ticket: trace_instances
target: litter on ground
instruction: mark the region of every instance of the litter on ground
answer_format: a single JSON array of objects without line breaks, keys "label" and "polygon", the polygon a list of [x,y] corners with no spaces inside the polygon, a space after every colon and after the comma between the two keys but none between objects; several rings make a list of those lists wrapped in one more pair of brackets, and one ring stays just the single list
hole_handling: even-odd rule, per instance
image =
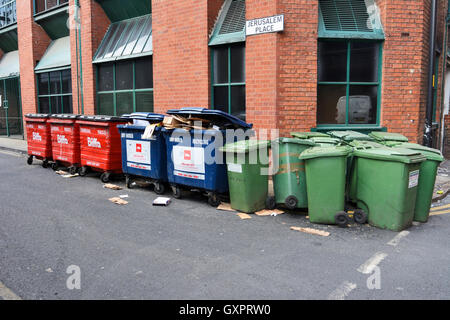
[{"label": "litter on ground", "polygon": [[322,236],[329,236],[330,234],[330,233],[325,231],[309,228],[304,228],[292,226],[290,229],[296,231],[298,231],[310,234]]},{"label": "litter on ground", "polygon": [[108,200],[116,204],[120,205],[124,205],[128,204],[128,201],[126,201],[122,199],[119,197],[113,197]]}]

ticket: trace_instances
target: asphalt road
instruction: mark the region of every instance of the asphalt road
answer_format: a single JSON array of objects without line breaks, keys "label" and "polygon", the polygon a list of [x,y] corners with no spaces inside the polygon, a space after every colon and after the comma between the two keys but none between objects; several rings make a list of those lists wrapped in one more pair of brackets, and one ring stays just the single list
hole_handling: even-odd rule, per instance
[{"label": "asphalt road", "polygon": [[[150,189],[116,190],[104,189],[98,177],[63,178],[49,169],[43,169],[38,163],[28,166],[25,157],[0,151],[0,298],[43,299],[450,299],[450,214],[432,216],[427,224],[417,224],[401,234],[368,226],[355,226],[345,229],[336,227],[309,224],[305,213],[289,213],[267,217],[253,216],[248,220],[242,220],[233,213],[215,210],[201,197],[173,201],[168,207],[154,207],[151,202],[157,197]],[[71,274],[66,273],[70,266],[78,266],[80,273],[80,289],[68,289],[66,281]],[[290,230],[291,226],[310,227],[330,232],[330,236],[324,237]],[[121,206],[108,202],[110,197],[128,194],[127,205]],[[124,187],[124,182],[115,183]],[[450,202],[445,199],[440,205]]]}]

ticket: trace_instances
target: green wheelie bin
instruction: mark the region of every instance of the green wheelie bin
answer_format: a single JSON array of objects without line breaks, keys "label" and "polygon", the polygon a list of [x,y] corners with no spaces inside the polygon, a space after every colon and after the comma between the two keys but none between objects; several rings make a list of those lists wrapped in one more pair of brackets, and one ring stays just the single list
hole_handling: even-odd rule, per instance
[{"label": "green wheelie bin", "polygon": [[418,184],[417,196],[414,213],[414,221],[423,222],[427,222],[429,215],[432,200],[434,187],[438,168],[441,162],[444,161],[444,158],[439,150],[412,143],[401,143],[403,144],[396,145],[396,147],[414,150],[419,152],[426,157],[426,161],[422,162],[420,169],[420,174]]},{"label": "green wheelie bin", "polygon": [[329,137],[329,135],[324,133],[318,132],[291,132],[291,136],[295,138],[302,139],[308,139],[316,137]]},{"label": "green wheelie bin", "polygon": [[307,187],[308,209],[309,215],[311,223],[335,224],[337,216],[345,214],[345,196],[346,178],[347,158],[352,148],[345,146],[333,146],[331,147],[313,147],[302,152],[299,158],[305,161]]},{"label": "green wheelie bin", "polygon": [[416,200],[421,163],[427,159],[421,153],[413,150],[398,148],[373,148],[364,150],[354,150],[353,156],[357,158],[356,179],[356,195],[357,207],[365,211],[368,215],[369,223],[374,226],[395,231],[400,231],[409,227],[412,223],[414,216],[414,211]]},{"label": "green wheelie bin", "polygon": [[355,140],[362,141],[371,141],[375,140],[371,137],[365,134],[356,131],[348,130],[345,130],[341,131],[331,131],[327,133],[331,136],[339,139],[345,143],[350,143],[350,142]]},{"label": "green wheelie bin", "polygon": [[327,147],[336,146],[340,144],[340,140],[336,138],[330,137],[313,137],[308,140],[314,141],[313,142],[318,146]]},{"label": "green wheelie bin", "polygon": [[268,198],[269,153],[270,141],[262,140],[245,140],[227,144],[219,149],[226,154],[226,159],[228,176],[230,199],[230,204],[233,209],[247,213],[253,213],[265,209]]},{"label": "green wheelie bin", "polygon": [[[300,154],[307,149],[315,146],[314,142],[308,139],[288,138],[279,138],[272,142],[273,164],[278,164],[278,169],[277,173],[273,175],[274,190],[275,200],[276,204],[283,204],[289,209],[304,208],[308,207],[305,170],[305,165],[304,161],[299,159]],[[274,154],[274,143],[278,145],[278,154]]]},{"label": "green wheelie bin", "polygon": [[376,141],[383,144],[387,144],[408,142],[408,138],[403,135],[398,133],[386,132],[380,132],[376,131],[378,132],[373,132],[369,133],[369,136],[373,138]]}]

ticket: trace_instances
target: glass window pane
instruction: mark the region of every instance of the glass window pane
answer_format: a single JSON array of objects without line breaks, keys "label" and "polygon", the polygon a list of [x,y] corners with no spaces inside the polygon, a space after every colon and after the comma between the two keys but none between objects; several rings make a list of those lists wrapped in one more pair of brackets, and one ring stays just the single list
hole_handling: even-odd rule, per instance
[{"label": "glass window pane", "polygon": [[232,86],[231,89],[231,114],[235,116],[244,121],[245,121],[246,111],[245,105],[246,106],[245,86]]},{"label": "glass window pane", "polygon": [[321,41],[318,45],[318,75],[319,81],[332,82],[341,82],[346,81],[347,67],[347,51],[348,47],[347,42],[327,41]]},{"label": "glass window pane", "polygon": [[49,74],[50,80],[50,94],[60,94],[61,92],[61,73],[58,71],[54,72],[50,72]]},{"label": "glass window pane", "polygon": [[97,53],[96,53],[95,59],[103,58],[110,43],[111,39],[115,34],[115,32],[117,29],[119,25],[120,24],[115,23],[111,25],[110,26],[107,32],[107,33],[101,43]]},{"label": "glass window pane", "polygon": [[137,41],[138,40],[142,30],[145,26],[146,17],[142,17],[138,19],[137,20],[137,26],[134,31],[130,37],[126,46],[124,50],[123,55],[129,55],[132,53]]},{"label": "glass window pane", "polygon": [[47,0],[47,10],[52,8],[58,5],[58,0]]},{"label": "glass window pane", "polygon": [[60,73],[62,73],[62,93],[72,93],[72,89],[71,74],[71,70],[64,70]]},{"label": "glass window pane", "polygon": [[142,58],[135,60],[136,85],[136,89],[140,89],[153,88],[153,73],[152,58],[151,56],[149,57]]},{"label": "glass window pane", "polygon": [[125,93],[117,93],[116,96],[116,105],[117,115],[120,116],[124,114],[128,114],[133,113],[133,93],[127,93],[129,92]]},{"label": "glass window pane", "polygon": [[133,89],[133,61],[127,60],[116,63],[116,90],[124,90]]},{"label": "glass window pane", "polygon": [[137,20],[127,23],[127,27],[124,31],[121,38],[120,39],[113,56],[115,57],[120,56],[121,56],[124,50],[130,36],[136,25]]},{"label": "glass window pane", "polygon": [[241,83],[245,82],[245,49],[244,45],[239,45],[237,46],[232,46],[231,49],[231,82],[234,83]]},{"label": "glass window pane", "polygon": [[43,98],[39,98],[39,113],[43,113],[46,114],[50,113],[49,104],[49,98],[47,97],[41,97]]},{"label": "glass window pane", "polygon": [[142,53],[147,41],[151,34],[152,30],[152,22],[151,17],[148,17],[145,22],[145,25],[143,30],[139,37],[139,38],[133,51],[133,55],[134,54]]},{"label": "glass window pane", "polygon": [[143,50],[143,52],[149,52],[153,50],[152,36],[151,34]]},{"label": "glass window pane", "polygon": [[153,112],[154,108],[153,92],[149,91],[151,92],[136,92],[136,112]]},{"label": "glass window pane", "polygon": [[377,113],[378,91],[378,86],[350,86],[349,101],[349,124],[376,124],[377,120]]},{"label": "glass window pane", "polygon": [[114,90],[113,77],[113,64],[111,63],[107,63],[105,64],[99,64],[98,67],[98,91],[110,91]]},{"label": "glass window pane", "polygon": [[72,98],[71,94],[70,96],[63,96],[63,113],[73,113]]},{"label": "glass window pane", "polygon": [[50,98],[51,104],[51,109],[52,113],[60,114],[63,113],[62,106],[61,96],[53,96]]},{"label": "glass window pane", "polygon": [[45,1],[47,0],[35,0],[35,12],[37,13],[41,12],[45,10]]},{"label": "glass window pane", "polygon": [[38,80],[39,86],[38,84],[39,95],[48,95],[49,93],[48,80],[49,82],[49,74],[47,73],[40,73],[42,74],[38,74]]},{"label": "glass window pane", "polygon": [[212,49],[213,61],[213,83],[216,84],[228,83],[228,47],[220,47]]},{"label": "glass window pane", "polygon": [[214,87],[214,109],[217,110],[223,111],[227,113],[229,112],[229,103],[228,90],[228,86],[222,86],[218,87]]},{"label": "glass window pane", "polygon": [[[125,28],[126,24],[127,23],[120,22],[122,23],[117,23],[117,27],[115,29],[114,27],[115,32],[111,36],[106,43],[110,44],[108,48],[106,49],[105,50],[104,58],[108,58],[112,57],[114,51],[117,43],[121,36]],[[105,37],[104,41],[107,40]],[[115,25],[111,26],[112,27]]]},{"label": "glass window pane", "polygon": [[351,44],[350,72],[350,82],[378,82],[379,52],[379,44],[372,42],[359,42]]},{"label": "glass window pane", "polygon": [[346,124],[346,85],[318,85],[318,97],[317,120],[318,124]]},{"label": "glass window pane", "polygon": [[114,97],[112,93],[107,93],[109,94],[98,94],[98,103],[97,114],[100,115],[114,115]]}]

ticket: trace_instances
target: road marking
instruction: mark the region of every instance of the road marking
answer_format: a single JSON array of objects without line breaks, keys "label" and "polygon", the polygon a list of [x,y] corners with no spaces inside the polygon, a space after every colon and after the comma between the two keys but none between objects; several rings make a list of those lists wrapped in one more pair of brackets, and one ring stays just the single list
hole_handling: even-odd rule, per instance
[{"label": "road marking", "polygon": [[439,215],[446,214],[450,213],[450,210],[444,210],[446,211],[442,211],[432,212],[429,214],[430,216]]},{"label": "road marking", "polygon": [[383,260],[387,257],[387,254],[380,252],[377,253],[366,261],[365,263],[360,266],[357,270],[358,271],[364,274],[368,274],[372,273],[373,269]]},{"label": "road marking", "polygon": [[4,299],[5,300],[22,300],[20,297],[15,294],[9,289],[1,282],[0,283],[0,297]]},{"label": "road marking", "polygon": [[406,237],[410,232],[408,231],[402,231],[395,237],[390,241],[386,244],[393,246],[397,246],[402,238]]},{"label": "road marking", "polygon": [[448,208],[450,208],[450,204],[448,204],[446,205],[440,206],[431,208],[430,211],[432,212],[442,210]]},{"label": "road marking", "polygon": [[328,296],[328,300],[345,300],[345,297],[349,295],[352,290],[356,289],[357,285],[353,283],[347,281],[343,283]]}]

